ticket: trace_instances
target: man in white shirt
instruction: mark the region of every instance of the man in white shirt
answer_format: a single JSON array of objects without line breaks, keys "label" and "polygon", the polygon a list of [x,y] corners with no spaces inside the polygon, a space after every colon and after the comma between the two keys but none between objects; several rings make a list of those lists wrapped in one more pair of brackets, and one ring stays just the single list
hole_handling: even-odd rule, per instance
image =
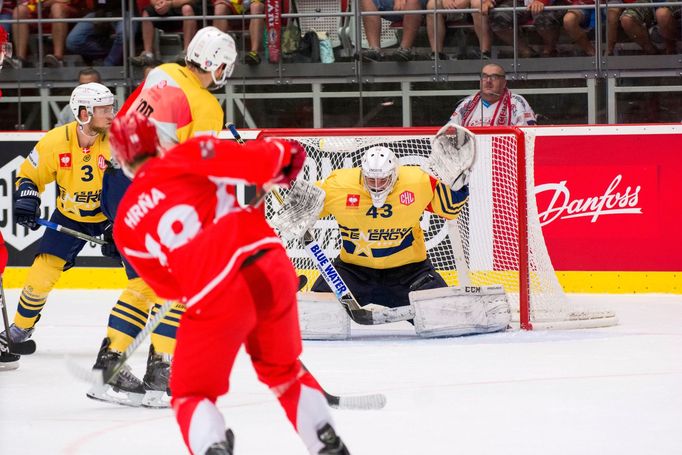
[{"label": "man in white shirt", "polygon": [[466,127],[473,126],[517,126],[536,125],[535,115],[528,103],[522,96],[513,93],[507,88],[506,73],[500,65],[494,64],[485,65],[481,72],[480,91],[466,98],[459,104],[450,118],[450,122]]}]

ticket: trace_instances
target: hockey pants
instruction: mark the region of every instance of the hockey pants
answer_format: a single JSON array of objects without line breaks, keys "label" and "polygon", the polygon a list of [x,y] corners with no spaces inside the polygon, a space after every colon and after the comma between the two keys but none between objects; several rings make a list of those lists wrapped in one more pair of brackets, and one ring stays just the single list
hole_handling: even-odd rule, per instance
[{"label": "hockey pants", "polygon": [[325,398],[319,385],[312,375],[303,369],[298,359],[302,348],[298,321],[296,295],[297,278],[283,248],[274,248],[240,270],[227,282],[187,309],[178,330],[177,345],[171,369],[172,404],[185,442],[191,453],[202,455],[211,444],[224,440],[225,422],[215,403],[217,398],[228,391],[230,373],[240,346],[244,343],[260,381],[270,387],[310,452],[316,454],[322,447],[316,431],[327,423],[333,424]]}]

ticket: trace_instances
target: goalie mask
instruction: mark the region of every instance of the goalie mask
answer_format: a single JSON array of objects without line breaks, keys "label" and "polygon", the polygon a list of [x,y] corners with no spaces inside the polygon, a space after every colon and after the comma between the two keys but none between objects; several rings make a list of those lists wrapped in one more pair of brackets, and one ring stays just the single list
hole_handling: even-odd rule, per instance
[{"label": "goalie mask", "polygon": [[[216,88],[222,87],[233,72],[237,56],[236,46],[233,38],[229,35],[212,26],[208,26],[199,30],[189,44],[187,50],[186,62],[195,64],[204,71],[210,72],[214,84]],[[216,79],[216,73],[224,64],[224,70],[220,79]]]},{"label": "goalie mask", "polygon": [[387,197],[393,189],[397,178],[398,162],[397,158],[392,150],[382,146],[377,146],[366,150],[362,158],[361,170],[363,185],[370,195],[374,206],[378,208],[383,206]]},{"label": "goalie mask", "polygon": [[[114,96],[108,88],[99,83],[92,82],[77,86],[73,91],[70,100],[70,108],[77,122],[81,125],[88,124],[92,119],[94,111],[94,107],[99,106],[115,106]],[[84,122],[80,120],[79,113],[82,108],[85,108],[88,115],[88,120]]]}]

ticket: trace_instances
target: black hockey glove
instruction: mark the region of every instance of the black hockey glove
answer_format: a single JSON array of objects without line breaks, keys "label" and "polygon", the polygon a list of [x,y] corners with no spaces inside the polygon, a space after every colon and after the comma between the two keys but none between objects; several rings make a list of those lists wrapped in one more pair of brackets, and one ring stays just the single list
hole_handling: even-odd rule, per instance
[{"label": "black hockey glove", "polygon": [[39,216],[40,196],[36,185],[30,180],[25,179],[21,181],[18,189],[15,193],[14,210],[14,217],[17,224],[25,226],[36,231],[40,227],[36,221]]},{"label": "black hockey glove", "polygon": [[107,243],[101,246],[101,252],[103,256],[118,259],[120,260],[121,258],[120,254],[114,242],[113,235],[113,223],[110,223],[105,229],[103,233],[103,238]]}]

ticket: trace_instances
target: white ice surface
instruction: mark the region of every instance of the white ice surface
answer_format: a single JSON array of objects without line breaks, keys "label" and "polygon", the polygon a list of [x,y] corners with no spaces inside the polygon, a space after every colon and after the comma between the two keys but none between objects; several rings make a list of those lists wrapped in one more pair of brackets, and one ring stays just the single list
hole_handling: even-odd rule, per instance
[{"label": "white ice surface", "polygon": [[[354,454],[493,454],[497,455],[682,454],[682,296],[656,295],[598,296],[575,295],[570,299],[584,305],[613,309],[619,316],[620,326],[601,329],[543,332],[515,332],[447,339],[417,340],[407,322],[378,328],[360,328],[361,336],[346,342],[305,342],[303,360],[327,390],[336,394],[385,392],[389,403],[382,411],[333,411],[340,433]],[[64,454],[134,455],[187,453],[171,411],[128,408],[92,401],[84,397],[88,386],[72,377],[65,367],[64,355],[69,355],[85,367],[91,367],[105,331],[108,312],[118,295],[117,291],[53,291],[34,336],[39,348],[36,354],[22,358],[19,370],[0,372],[0,455]],[[258,382],[246,355],[242,351],[233,372],[231,393],[219,400],[219,406],[236,435],[236,454],[304,454],[305,450],[270,392]],[[144,345],[133,358],[132,365],[138,375],[143,375],[147,349]],[[6,290],[12,318],[19,291]]]}]

